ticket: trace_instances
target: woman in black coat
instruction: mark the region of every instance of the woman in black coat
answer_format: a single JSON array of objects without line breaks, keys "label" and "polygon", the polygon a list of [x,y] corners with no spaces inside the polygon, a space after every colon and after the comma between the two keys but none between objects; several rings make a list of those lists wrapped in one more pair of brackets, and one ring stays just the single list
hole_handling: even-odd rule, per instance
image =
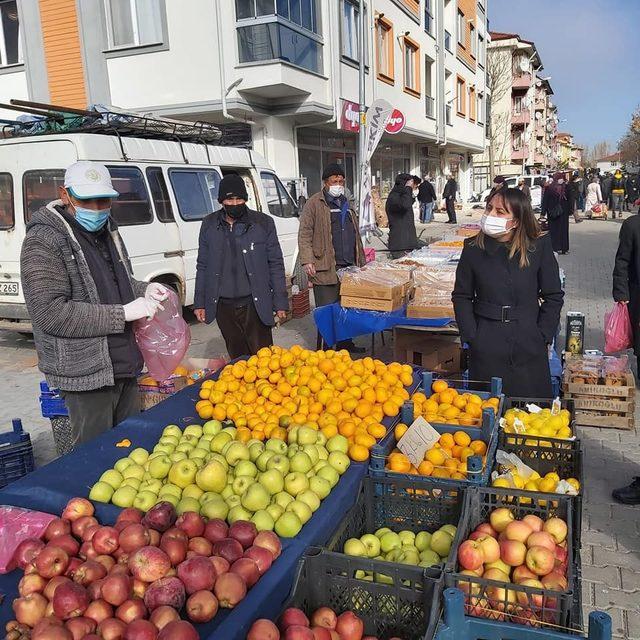
[{"label": "woman in black coat", "polygon": [[414,198],[413,191],[414,182],[411,175],[403,173],[397,176],[394,186],[387,199],[385,208],[389,226],[389,247],[392,257],[400,257],[405,253],[416,249],[418,245],[413,209],[413,202]]},{"label": "woman in black coat", "polygon": [[452,298],[462,342],[469,344],[469,372],[471,380],[487,381],[494,377],[502,377],[505,395],[538,398],[551,398],[552,390],[547,347],[556,336],[564,295],[561,288],[558,265],[548,235],[541,235],[530,203],[519,189],[508,188],[503,190],[488,202],[481,224],[482,231],[474,238],[466,240],[456,274],[456,280]]},{"label": "woman in black coat", "polygon": [[569,217],[573,212],[573,207],[571,194],[565,183],[564,175],[561,171],[554,174],[552,184],[548,186],[544,192],[541,208],[542,215],[547,219],[553,250],[564,255],[569,252]]}]

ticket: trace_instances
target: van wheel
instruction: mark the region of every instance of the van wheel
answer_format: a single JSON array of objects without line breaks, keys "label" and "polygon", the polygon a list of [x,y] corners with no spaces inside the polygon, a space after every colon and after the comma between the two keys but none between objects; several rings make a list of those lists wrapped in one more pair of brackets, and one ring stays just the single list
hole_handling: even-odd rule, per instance
[{"label": "van wheel", "polygon": [[308,278],[306,273],[304,269],[300,263],[299,259],[296,259],[293,276],[292,280],[294,284],[298,285],[301,292],[308,288]]}]

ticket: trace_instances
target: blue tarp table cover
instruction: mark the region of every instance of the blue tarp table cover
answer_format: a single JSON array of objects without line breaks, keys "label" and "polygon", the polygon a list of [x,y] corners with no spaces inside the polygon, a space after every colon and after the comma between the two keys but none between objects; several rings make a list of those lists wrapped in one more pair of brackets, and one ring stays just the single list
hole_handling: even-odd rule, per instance
[{"label": "blue tarp table cover", "polygon": [[406,307],[392,312],[383,312],[344,308],[338,302],[314,309],[313,315],[315,324],[327,345],[332,345],[339,341],[359,336],[380,332],[398,325],[409,326],[443,327],[453,322],[455,318],[408,318],[406,314]]}]

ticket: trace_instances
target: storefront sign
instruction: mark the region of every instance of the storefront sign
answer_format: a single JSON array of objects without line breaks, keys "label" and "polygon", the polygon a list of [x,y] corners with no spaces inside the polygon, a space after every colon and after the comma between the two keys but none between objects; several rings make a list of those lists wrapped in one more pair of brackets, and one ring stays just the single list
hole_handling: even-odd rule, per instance
[{"label": "storefront sign", "polygon": [[340,128],[343,130],[357,133],[359,130],[359,105],[353,101],[343,100],[340,124]]},{"label": "storefront sign", "polygon": [[399,109],[394,109],[391,115],[391,117],[385,131],[390,134],[394,135],[401,132],[405,128],[406,120],[404,115]]}]

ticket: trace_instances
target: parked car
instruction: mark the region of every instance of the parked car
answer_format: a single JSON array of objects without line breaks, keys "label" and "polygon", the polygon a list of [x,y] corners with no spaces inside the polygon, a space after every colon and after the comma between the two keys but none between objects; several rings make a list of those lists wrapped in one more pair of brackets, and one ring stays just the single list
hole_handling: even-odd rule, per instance
[{"label": "parked car", "polygon": [[[520,176],[515,176],[507,177],[505,181],[507,187],[513,188],[518,186],[518,182],[522,178],[529,187],[531,192],[532,205],[535,210],[540,209],[542,201],[542,187],[548,179],[548,175],[524,175]],[[492,189],[488,188],[482,193],[480,199],[483,203]]]}]

